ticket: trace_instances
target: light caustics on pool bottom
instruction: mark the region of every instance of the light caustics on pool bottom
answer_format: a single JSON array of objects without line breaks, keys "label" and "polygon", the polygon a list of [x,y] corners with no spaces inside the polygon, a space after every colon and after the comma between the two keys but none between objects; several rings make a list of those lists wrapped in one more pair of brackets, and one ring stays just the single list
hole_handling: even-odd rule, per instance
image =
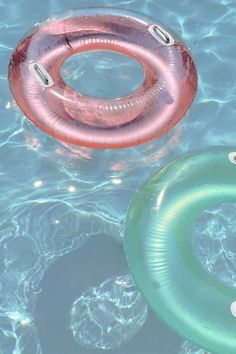
[{"label": "light caustics on pool bottom", "polygon": [[73,333],[75,340],[80,344],[88,348],[94,349],[98,348],[107,350],[118,348],[130,341],[141,328],[145,322],[147,317],[147,306],[130,275],[114,277],[105,281],[99,286],[90,288],[85,292],[73,303],[70,314],[70,327]]},{"label": "light caustics on pool bottom", "polygon": [[[86,240],[96,237],[105,233],[111,237],[111,229],[104,228],[104,223],[96,216],[92,216],[74,208],[71,204],[55,201],[38,200],[34,202],[27,202],[16,207],[12,210],[8,210],[8,219],[1,223],[1,237],[0,250],[2,257],[0,282],[2,290],[0,300],[2,317],[0,323],[2,327],[0,349],[4,354],[14,349],[16,353],[24,353],[29,351],[40,353],[41,349],[34,322],[34,313],[41,280],[48,267],[61,257],[80,248]],[[102,283],[88,289],[77,298],[71,305],[70,319],[64,325],[70,329],[76,342],[85,347],[95,349],[111,349],[118,348],[126,343],[137,333],[144,323],[147,317],[147,306],[136,287],[130,275],[112,277]]]},{"label": "light caustics on pool bottom", "polygon": [[[36,345],[40,348],[34,325],[34,318],[30,313],[28,303],[34,308],[39,283],[48,267],[60,257],[82,246],[89,237],[96,235],[97,230],[107,233],[109,229],[103,229],[104,225],[100,219],[94,220],[90,215],[73,208],[72,204],[53,201],[38,200],[38,201],[22,204],[7,212],[8,218],[1,226],[1,249],[4,270],[1,277],[2,288],[6,291],[2,294],[1,305],[2,311],[8,317],[3,324],[3,345],[7,341],[7,350],[16,343],[16,347],[20,354],[30,343],[26,338],[33,338],[31,346]],[[71,307],[69,324],[76,342],[88,348],[104,348],[109,346],[113,349],[123,345],[136,334],[146,320],[146,306],[133,284],[130,276],[121,277],[112,278],[100,284],[96,284],[80,295]],[[205,266],[214,263],[217,256],[217,268],[221,267],[221,279],[213,270],[213,274],[219,280],[232,286],[234,269],[235,256],[232,252],[230,244],[234,239],[234,225],[233,218],[230,212],[226,213],[232,205],[225,204],[203,211],[195,225],[193,231],[193,242],[199,245],[202,234],[206,239],[206,246],[212,247],[211,238],[213,232],[217,243],[221,243],[223,238],[227,240],[221,253],[214,248],[212,252],[208,252],[208,263],[205,262],[207,247],[196,246],[196,252],[200,262]],[[118,320],[112,322],[109,316],[112,311]],[[210,213],[214,213],[214,221],[205,216]],[[83,306],[82,316],[78,318],[78,310]],[[192,347],[187,345],[180,350],[185,350]],[[228,253],[228,265],[224,260]],[[212,272],[212,268],[208,267],[207,271]],[[71,229],[68,235],[68,225]],[[132,317],[132,327],[129,326]],[[101,227],[97,228],[100,221]],[[97,225],[93,230],[92,226]],[[116,338],[113,340],[114,333]]]},{"label": "light caustics on pool bottom", "polygon": [[194,225],[192,238],[193,246],[196,255],[199,261],[207,272],[223,283],[227,286],[236,287],[236,217],[235,219],[236,211],[236,203],[221,203],[205,210],[201,214]]},{"label": "light caustics on pool bottom", "polygon": [[185,341],[181,347],[180,350],[179,354],[211,354],[211,353],[205,350],[198,347],[198,346],[187,341]]}]

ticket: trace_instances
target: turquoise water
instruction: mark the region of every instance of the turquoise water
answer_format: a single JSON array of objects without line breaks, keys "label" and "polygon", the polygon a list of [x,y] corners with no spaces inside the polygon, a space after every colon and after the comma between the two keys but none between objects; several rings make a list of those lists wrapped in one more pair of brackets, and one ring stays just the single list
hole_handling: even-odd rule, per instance
[{"label": "turquoise water", "polygon": [[[130,200],[144,180],[159,167],[182,153],[212,145],[233,145],[235,141],[236,96],[235,92],[236,64],[235,60],[236,48],[235,36],[236,14],[236,5],[233,0],[223,1],[164,0],[88,1],[46,0],[34,1],[24,0],[12,1],[0,0],[0,165],[0,202],[1,206],[0,225],[0,354],[92,354],[97,347],[97,353],[107,352],[114,354],[177,354],[204,353],[204,351],[186,342],[159,320],[148,308],[132,281],[124,258],[123,245],[123,225]],[[197,96],[187,116],[165,137],[138,147],[114,151],[108,150],[100,151],[63,145],[47,136],[27,122],[12,100],[7,81],[7,67],[10,54],[22,36],[36,23],[54,14],[68,9],[89,6],[114,6],[134,10],[151,15],[174,30],[189,47],[195,60],[199,76],[199,87]],[[95,95],[116,95],[135,88],[141,78],[140,68],[126,60],[122,61],[108,54],[94,56],[86,54],[70,59],[63,67],[63,75],[72,86]],[[220,275],[220,280],[235,286],[234,272],[236,253],[233,247],[235,228],[232,219],[233,209],[218,207],[214,210],[206,211],[193,232],[206,237],[203,245],[197,236],[195,246],[199,259],[214,276]]]}]

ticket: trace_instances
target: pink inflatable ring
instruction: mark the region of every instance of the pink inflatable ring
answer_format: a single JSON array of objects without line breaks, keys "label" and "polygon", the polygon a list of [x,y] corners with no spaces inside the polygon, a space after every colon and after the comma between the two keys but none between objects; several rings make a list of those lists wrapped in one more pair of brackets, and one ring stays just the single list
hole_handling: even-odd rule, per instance
[{"label": "pink inflatable ring", "polygon": [[[196,70],[190,54],[183,44],[160,25],[156,24],[152,20],[141,15],[115,9],[96,9],[91,8],[71,12],[59,18],[49,20],[37,26],[20,42],[12,55],[9,66],[9,82],[11,90],[16,102],[24,114],[31,122],[54,138],[71,144],[96,148],[120,148],[140,144],[163,135],[181,119],[188,109],[195,95],[197,84]],[[109,50],[127,55],[140,63],[144,72],[144,80],[141,86],[130,95],[115,99],[105,100],[83,95],[75,91],[64,82],[60,73],[61,66],[67,58],[78,53],[93,50]]]}]

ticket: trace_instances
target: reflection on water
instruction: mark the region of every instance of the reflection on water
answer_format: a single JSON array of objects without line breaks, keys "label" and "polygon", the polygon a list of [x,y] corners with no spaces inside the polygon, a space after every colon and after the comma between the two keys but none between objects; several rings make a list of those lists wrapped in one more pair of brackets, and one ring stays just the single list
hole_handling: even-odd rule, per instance
[{"label": "reflection on water", "polygon": [[99,286],[90,288],[81,295],[73,304],[70,315],[70,327],[73,333],[75,340],[80,344],[88,348],[113,349],[120,347],[130,340],[140,329],[144,323],[147,317],[147,306],[138,290],[137,290],[133,280],[129,274],[125,276],[120,276],[109,279],[104,282]]}]

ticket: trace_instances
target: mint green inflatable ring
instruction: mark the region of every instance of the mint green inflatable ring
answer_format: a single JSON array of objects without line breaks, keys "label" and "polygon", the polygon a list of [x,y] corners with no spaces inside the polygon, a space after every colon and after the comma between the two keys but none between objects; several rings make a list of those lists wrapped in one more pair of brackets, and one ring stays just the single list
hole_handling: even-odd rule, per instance
[{"label": "mint green inflatable ring", "polygon": [[211,352],[218,354],[236,354],[236,288],[226,286],[207,272],[199,262],[194,252],[192,244],[192,230],[198,216],[205,209],[219,203],[236,202],[236,151],[236,147],[232,148],[221,147],[183,157],[171,163],[157,172],[137,194],[128,214],[125,232],[125,250],[129,266],[139,288],[154,311],[179,333],[185,337]]}]

